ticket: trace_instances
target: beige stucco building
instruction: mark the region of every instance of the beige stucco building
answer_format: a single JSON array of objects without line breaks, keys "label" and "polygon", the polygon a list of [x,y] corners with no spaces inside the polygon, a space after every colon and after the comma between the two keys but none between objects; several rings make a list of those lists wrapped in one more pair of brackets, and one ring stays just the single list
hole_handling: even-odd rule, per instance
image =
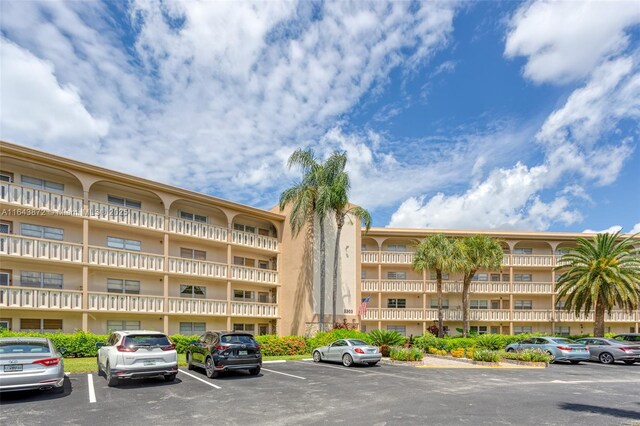
[{"label": "beige stucco building", "polygon": [[[99,334],[115,329],[156,329],[171,333],[196,334],[206,329],[243,330],[258,334],[308,334],[317,329],[319,304],[319,250],[310,237],[319,229],[308,229],[293,238],[285,212],[267,211],[102,168],[0,141],[0,326],[16,330],[88,330]],[[338,317],[368,330],[381,328],[397,330],[408,336],[422,334],[436,320],[434,280],[430,273],[419,274],[410,269],[415,243],[436,230],[375,228],[364,234],[356,220],[348,220],[343,230],[339,252],[339,281],[337,303]],[[499,271],[479,271],[471,290],[471,326],[480,332],[509,333],[533,331],[577,334],[592,331],[592,318],[580,318],[557,309],[562,303],[554,295],[556,257],[582,234],[554,233],[487,232],[504,242],[504,264]],[[447,276],[445,325],[451,330],[461,326],[460,276]],[[335,223],[327,221],[326,321],[330,320]],[[638,331],[639,314],[616,311],[607,320],[607,327],[613,332]],[[370,297],[365,315],[358,315],[358,308],[363,297]],[[467,234],[462,231],[442,231],[453,236]]]}]

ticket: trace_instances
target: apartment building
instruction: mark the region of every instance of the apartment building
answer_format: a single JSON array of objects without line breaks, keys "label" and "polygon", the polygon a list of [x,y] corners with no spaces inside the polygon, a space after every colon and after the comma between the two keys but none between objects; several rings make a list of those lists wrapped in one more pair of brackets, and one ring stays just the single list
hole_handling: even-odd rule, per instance
[{"label": "apartment building", "polygon": [[[132,176],[5,142],[0,142],[0,326],[14,330],[72,331],[83,330],[101,333],[116,329],[155,329],[169,333],[196,334],[206,329],[242,330],[257,334],[308,334],[316,330],[319,322],[319,246],[310,236],[319,234],[318,226],[292,236],[286,212],[268,211]],[[365,234],[354,217],[343,227],[338,259],[340,271],[336,302],[338,318],[367,330],[379,328],[396,330],[408,336],[422,334],[437,320],[435,278],[431,272],[419,274],[410,269],[416,242],[438,231],[429,230],[374,228]],[[563,301],[556,298],[554,288],[558,255],[573,245],[578,234],[554,233],[487,232],[502,241],[505,253],[501,270],[479,271],[471,287],[471,328],[481,333],[555,332],[563,335],[592,332],[592,317],[578,317],[560,310]],[[452,334],[462,323],[460,275],[445,275],[445,324]],[[331,320],[333,255],[335,223],[326,223],[327,242],[325,323]],[[607,327],[614,332],[638,331],[640,314],[615,311],[607,318]],[[357,314],[362,297],[370,297],[365,314]],[[463,236],[470,232],[443,231],[452,236]]]}]

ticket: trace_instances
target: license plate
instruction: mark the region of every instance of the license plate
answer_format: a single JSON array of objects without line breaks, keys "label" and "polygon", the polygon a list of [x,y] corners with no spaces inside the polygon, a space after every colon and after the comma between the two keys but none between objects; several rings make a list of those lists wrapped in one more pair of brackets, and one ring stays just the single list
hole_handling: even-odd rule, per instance
[{"label": "license plate", "polygon": [[245,356],[249,353],[245,350],[239,350],[238,353],[239,356]]},{"label": "license plate", "polygon": [[17,365],[5,365],[4,368],[4,372],[23,371],[23,365],[21,364]]},{"label": "license plate", "polygon": [[146,366],[150,366],[155,365],[155,361],[144,361],[144,365]]}]

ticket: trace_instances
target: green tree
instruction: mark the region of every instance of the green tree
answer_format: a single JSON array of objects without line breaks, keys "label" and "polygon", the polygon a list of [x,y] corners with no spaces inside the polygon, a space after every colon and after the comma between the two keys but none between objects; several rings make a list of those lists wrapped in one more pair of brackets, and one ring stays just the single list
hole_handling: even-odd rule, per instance
[{"label": "green tree", "polygon": [[556,270],[564,270],[556,285],[558,298],[565,298],[565,309],[579,315],[582,311],[586,316],[594,309],[594,336],[603,338],[605,329],[605,312],[610,313],[616,305],[629,313],[637,309],[640,299],[640,257],[633,244],[638,242],[637,234],[623,239],[619,234],[602,233],[596,235],[592,241],[578,237],[576,247],[560,258]]},{"label": "green tree", "polygon": [[442,276],[443,272],[454,272],[460,270],[461,266],[461,260],[455,242],[443,234],[439,233],[424,239],[417,245],[412,267],[415,271],[424,273],[428,270],[435,270],[436,275],[437,297],[438,323],[438,337],[443,337],[444,333],[443,317]]},{"label": "green tree", "polygon": [[456,241],[457,253],[460,257],[463,275],[462,299],[463,311],[463,336],[467,337],[469,333],[469,293],[472,280],[479,269],[494,270],[500,269],[503,259],[503,252],[502,247],[496,239],[483,235],[472,235]]}]

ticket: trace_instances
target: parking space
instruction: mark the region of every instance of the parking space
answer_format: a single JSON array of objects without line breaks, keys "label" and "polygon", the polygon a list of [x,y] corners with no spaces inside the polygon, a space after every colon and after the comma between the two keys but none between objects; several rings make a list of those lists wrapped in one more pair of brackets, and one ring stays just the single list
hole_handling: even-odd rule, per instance
[{"label": "parking space", "polygon": [[229,373],[211,381],[202,371],[181,369],[175,382],[166,382],[161,378],[126,381],[116,388],[109,388],[104,378],[93,374],[73,374],[67,379],[65,395],[42,392],[7,393],[1,396],[0,423],[4,425],[23,424],[80,424],[102,425],[151,423],[155,425],[181,423],[186,425],[204,421],[226,424],[243,424],[250,422],[267,425],[336,423],[363,424],[381,423],[430,424],[470,423],[477,424],[513,423],[524,424],[633,424],[640,421],[640,365],[584,363],[580,365],[555,364],[545,369],[423,369],[402,365],[386,365],[347,368],[334,364],[295,361],[282,363],[265,364],[260,376],[252,376],[244,372]]}]

